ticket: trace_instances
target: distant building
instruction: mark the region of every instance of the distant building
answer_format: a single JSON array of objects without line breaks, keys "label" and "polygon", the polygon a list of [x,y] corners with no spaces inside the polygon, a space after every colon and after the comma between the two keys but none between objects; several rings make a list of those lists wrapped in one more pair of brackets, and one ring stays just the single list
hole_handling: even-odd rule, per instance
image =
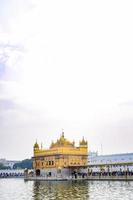
[{"label": "distant building", "polygon": [[76,147],[74,142],[69,141],[64,137],[64,133],[62,133],[61,137],[54,143],[53,141],[49,149],[44,149],[40,148],[37,142],[35,143],[34,148],[33,166],[35,174],[39,177],[39,175],[49,177],[64,176],[68,176],[72,175],[76,176],[77,174],[82,172],[87,171],[88,148],[87,140],[86,142],[83,137],[82,141],[80,141],[79,146],[80,147]]},{"label": "distant building", "polygon": [[10,160],[6,160],[5,158],[1,158],[3,159],[0,159],[0,163],[4,164],[3,165],[3,166],[8,167],[11,169],[13,169],[13,167],[15,163],[19,163],[21,161]]},{"label": "distant building", "polygon": [[93,171],[98,172],[102,170],[103,171],[109,171],[107,170],[114,171],[133,171],[133,153],[125,153],[121,154],[118,154],[104,155],[90,154],[88,157],[88,166],[90,171]]},{"label": "distant building", "polygon": [[0,161],[1,164],[2,162],[3,166],[6,162],[6,159],[5,158],[1,158]]}]

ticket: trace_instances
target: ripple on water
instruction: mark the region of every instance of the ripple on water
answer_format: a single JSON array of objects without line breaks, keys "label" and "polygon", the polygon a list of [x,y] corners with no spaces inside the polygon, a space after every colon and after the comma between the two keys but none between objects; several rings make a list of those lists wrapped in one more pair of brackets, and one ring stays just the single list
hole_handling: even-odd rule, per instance
[{"label": "ripple on water", "polygon": [[122,182],[98,181],[58,181],[60,182],[54,181],[48,181],[50,182],[44,181],[25,181],[22,179],[0,179],[0,200],[67,200],[75,200],[73,199],[80,200],[133,200],[133,191],[132,193],[133,186],[133,182],[126,182],[120,181]]}]

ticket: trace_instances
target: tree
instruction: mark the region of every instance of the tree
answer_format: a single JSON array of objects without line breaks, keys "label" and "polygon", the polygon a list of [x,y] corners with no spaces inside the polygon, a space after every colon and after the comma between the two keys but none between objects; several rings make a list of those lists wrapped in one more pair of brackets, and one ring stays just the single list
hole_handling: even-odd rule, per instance
[{"label": "tree", "polygon": [[32,169],[33,168],[32,163],[32,159],[27,159],[23,160],[21,162],[17,163],[14,164],[13,168],[16,169],[23,169],[27,168],[28,169]]}]

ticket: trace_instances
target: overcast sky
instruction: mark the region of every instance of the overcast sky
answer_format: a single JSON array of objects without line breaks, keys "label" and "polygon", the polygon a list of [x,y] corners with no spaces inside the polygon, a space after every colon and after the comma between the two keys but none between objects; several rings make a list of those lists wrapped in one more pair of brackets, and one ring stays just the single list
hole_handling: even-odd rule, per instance
[{"label": "overcast sky", "polygon": [[133,139],[133,0],[113,0],[109,1],[105,0],[66,0],[52,0],[48,1],[42,0],[0,0],[0,158],[15,159],[24,159],[32,156],[33,152],[33,145],[36,139],[46,148],[50,145],[51,139],[56,140],[64,128],[65,136],[69,139],[78,142],[83,136],[88,140],[89,150],[105,154],[129,152],[133,152],[133,147],[132,143]]}]

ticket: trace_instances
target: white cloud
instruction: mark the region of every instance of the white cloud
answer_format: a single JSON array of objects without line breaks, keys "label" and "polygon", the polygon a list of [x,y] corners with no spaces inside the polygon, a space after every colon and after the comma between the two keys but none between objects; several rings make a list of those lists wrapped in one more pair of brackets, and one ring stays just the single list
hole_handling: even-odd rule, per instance
[{"label": "white cloud", "polygon": [[[106,144],[105,152],[113,152],[112,143],[106,139],[107,135],[113,138],[116,133],[121,138],[122,144],[125,138],[121,132],[121,128],[119,120],[128,124],[127,119],[133,120],[133,114],[131,109],[127,108],[121,108],[119,104],[133,100],[132,88],[133,82],[132,78],[133,30],[131,25],[133,16],[132,10],[133,4],[131,0],[127,2],[118,0],[109,2],[105,1],[86,1],[82,2],[78,0],[64,2],[59,0],[57,1],[44,1],[40,0],[28,1],[18,1],[14,0],[10,2],[3,1],[1,8],[3,10],[1,14],[0,42],[4,47],[4,55],[7,55],[6,66],[10,71],[6,72],[6,77],[4,84],[4,92],[1,96],[1,98],[13,99],[17,105],[23,108],[15,111],[15,117],[11,112],[9,117],[13,116],[18,119],[14,124],[14,139],[19,131],[21,132],[17,124],[24,123],[23,130],[26,136],[29,132],[29,139],[26,144],[26,151],[29,150],[28,143],[32,146],[31,141],[37,137],[44,139],[43,131],[51,134],[47,141],[58,136],[58,132],[64,127],[69,138],[71,138],[72,132],[76,135],[73,137],[77,140],[84,135],[91,140],[91,149],[95,149],[99,148],[101,141]],[[6,136],[6,131],[10,134],[9,127],[2,129]],[[121,145],[117,145],[115,151],[122,151]],[[27,108],[32,110],[32,114],[28,114]],[[30,125],[25,125],[24,118]],[[1,45],[0,50],[3,54],[3,48]],[[120,128],[114,128],[117,123]],[[6,44],[9,47],[5,48]],[[5,155],[7,157],[8,151]]]}]

